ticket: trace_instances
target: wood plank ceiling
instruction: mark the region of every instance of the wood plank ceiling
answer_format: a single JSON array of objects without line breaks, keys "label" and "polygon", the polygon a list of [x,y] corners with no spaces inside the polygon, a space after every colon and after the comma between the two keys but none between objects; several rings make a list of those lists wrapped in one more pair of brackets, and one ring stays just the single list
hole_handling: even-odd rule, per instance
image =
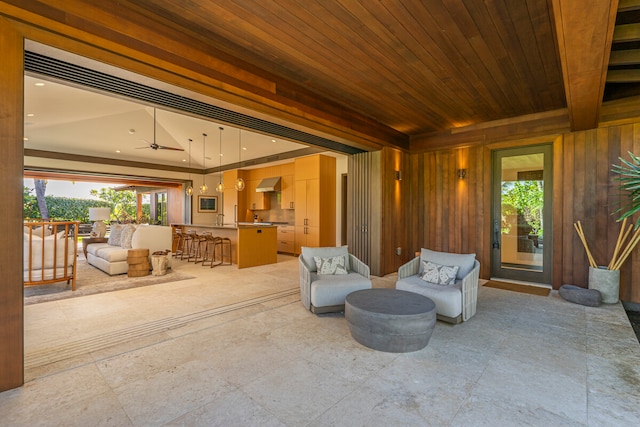
[{"label": "wood plank ceiling", "polygon": [[[406,142],[416,136],[434,134],[469,125],[568,108],[574,128],[588,128],[597,126],[613,29],[611,16],[615,16],[618,0],[435,0],[276,0],[265,2],[250,0],[201,1],[181,0],[129,0],[94,2],[89,0],[39,1],[4,0],[4,2],[133,46],[149,48],[143,26],[152,26],[167,37],[178,37],[206,47],[212,62],[231,64],[217,76],[224,84],[259,88],[259,81],[273,83],[274,93],[263,87],[265,98],[289,103],[291,109],[307,106],[326,120],[365,132],[369,123],[371,140],[406,148]],[[230,77],[233,68],[241,71]],[[152,47],[161,52],[164,45]]]},{"label": "wood plank ceiling", "polygon": [[[438,1],[300,0],[283,0],[264,2],[249,0],[191,2],[187,1],[136,0],[120,2],[119,7],[125,7],[206,42],[214,49],[301,86],[314,93],[408,135],[428,133],[477,123],[563,108],[566,104],[552,21],[547,0]],[[295,87],[283,87],[277,91],[295,91]]]}]

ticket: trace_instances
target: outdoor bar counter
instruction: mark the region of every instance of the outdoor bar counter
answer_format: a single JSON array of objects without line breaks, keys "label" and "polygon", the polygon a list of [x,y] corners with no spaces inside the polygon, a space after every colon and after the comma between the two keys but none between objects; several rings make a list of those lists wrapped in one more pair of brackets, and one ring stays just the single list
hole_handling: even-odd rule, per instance
[{"label": "outdoor bar counter", "polygon": [[223,225],[193,224],[170,224],[174,230],[180,228],[184,233],[188,230],[194,230],[198,233],[209,232],[215,237],[229,238],[231,242],[232,263],[237,264],[238,268],[242,268],[277,263],[277,226],[269,224],[240,223],[237,225],[233,224]]}]

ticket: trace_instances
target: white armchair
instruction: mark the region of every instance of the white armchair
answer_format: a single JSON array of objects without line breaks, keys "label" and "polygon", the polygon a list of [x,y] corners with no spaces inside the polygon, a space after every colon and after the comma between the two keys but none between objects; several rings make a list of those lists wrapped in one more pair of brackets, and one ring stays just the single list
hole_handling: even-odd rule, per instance
[{"label": "white armchair", "polygon": [[[372,288],[369,267],[353,255],[348,253],[347,245],[341,247],[324,247],[320,248],[302,247],[301,254],[299,258],[301,301],[305,308],[316,314],[343,311],[346,297],[349,293],[359,290]],[[335,257],[344,257],[340,264],[346,269],[346,274],[318,274],[315,257],[327,259]]]},{"label": "white armchair", "polygon": [[[420,256],[413,259],[399,268],[396,289],[417,293],[432,299],[436,305],[437,319],[452,323],[458,323],[469,320],[476,312],[480,264],[475,258],[475,254],[456,254],[432,251],[427,249],[422,249]],[[454,283],[449,285],[443,285],[427,282],[421,278],[423,260],[446,266],[459,266]]]}]

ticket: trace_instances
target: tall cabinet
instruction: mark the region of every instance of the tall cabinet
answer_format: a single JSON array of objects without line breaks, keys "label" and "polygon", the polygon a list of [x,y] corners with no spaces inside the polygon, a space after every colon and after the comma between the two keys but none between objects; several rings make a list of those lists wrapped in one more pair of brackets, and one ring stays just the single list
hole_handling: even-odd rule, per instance
[{"label": "tall cabinet", "polygon": [[316,155],[295,159],[295,183],[294,187],[295,203],[295,242],[294,249],[296,254],[300,254],[302,246],[316,247],[321,246],[335,246],[336,222],[336,165],[335,158],[323,155]]},{"label": "tall cabinet", "polygon": [[245,220],[246,205],[246,201],[244,197],[239,197],[238,191],[234,188],[235,181],[242,173],[242,171],[234,170],[224,172],[223,184],[224,184],[223,202],[218,202],[223,204],[224,222],[226,224],[233,224]]}]

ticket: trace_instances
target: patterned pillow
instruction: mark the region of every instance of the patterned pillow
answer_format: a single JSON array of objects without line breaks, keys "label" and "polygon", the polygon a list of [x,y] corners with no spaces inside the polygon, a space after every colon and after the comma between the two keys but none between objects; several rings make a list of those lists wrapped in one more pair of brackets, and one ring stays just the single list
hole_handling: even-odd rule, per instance
[{"label": "patterned pillow", "polygon": [[335,275],[348,274],[348,273],[345,267],[345,256],[337,256],[325,258],[321,257],[314,256],[314,260],[316,264],[318,274],[329,275]]},{"label": "patterned pillow", "polygon": [[421,279],[428,282],[440,285],[450,285],[455,283],[457,273],[459,269],[459,266],[446,266],[428,261],[423,261],[423,272]]},{"label": "patterned pillow", "polygon": [[110,228],[110,231],[108,240],[108,244],[114,246],[120,246],[121,244],[121,238],[124,227],[124,225],[122,224],[112,224]]},{"label": "patterned pillow", "polygon": [[126,224],[123,228],[121,236],[121,242],[120,246],[125,249],[129,249],[133,247],[132,246],[131,244],[133,235],[136,229],[136,225],[132,224]]}]

